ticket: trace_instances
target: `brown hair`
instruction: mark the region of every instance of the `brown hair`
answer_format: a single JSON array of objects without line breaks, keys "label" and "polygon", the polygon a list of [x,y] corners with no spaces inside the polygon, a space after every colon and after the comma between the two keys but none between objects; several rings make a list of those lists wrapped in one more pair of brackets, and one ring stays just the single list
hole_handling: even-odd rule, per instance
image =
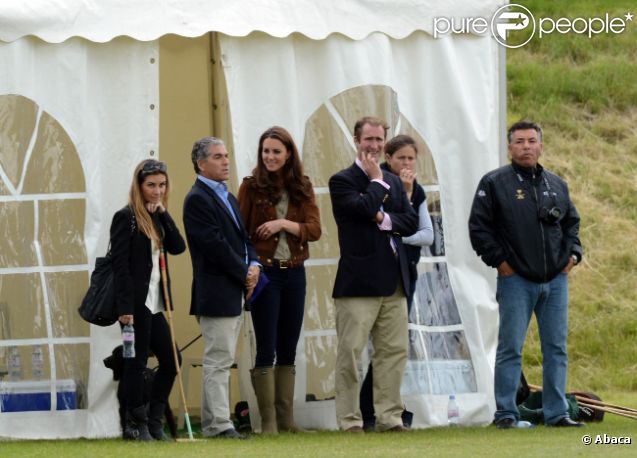
[{"label": "brown hair", "polygon": [[364,126],[364,125],[368,124],[372,126],[379,126],[383,127],[384,131],[384,138],[388,137],[387,136],[387,132],[389,128],[388,124],[383,120],[379,118],[371,116],[365,116],[357,121],[354,127],[354,138],[358,141],[360,141],[360,135]]},{"label": "brown hair", "polygon": [[[291,201],[298,202],[310,199],[312,195],[312,189],[310,181],[303,173],[303,168],[297,148],[289,132],[285,129],[279,126],[274,126],[267,129],[260,137],[257,155],[257,166],[253,169],[252,173],[255,179],[252,186],[267,194],[271,201],[278,202],[281,196],[283,189],[287,190]],[[290,155],[279,173],[273,173],[268,171],[263,162],[262,154],[264,141],[269,138],[279,140],[290,154]]]},{"label": "brown hair", "polygon": [[406,146],[411,146],[414,150],[417,155],[419,150],[415,141],[411,136],[402,134],[398,135],[387,142],[384,147],[384,152],[391,157],[397,151],[402,148]]},{"label": "brown hair", "polygon": [[135,169],[129,195],[128,204],[134,214],[138,229],[150,239],[155,241],[159,245],[161,240],[153,222],[150,214],[146,209],[141,187],[146,177],[159,174],[166,176],[166,189],[162,201],[162,205],[167,208],[170,186],[170,182],[167,173],[166,164],[154,159],[147,159],[140,162]]}]

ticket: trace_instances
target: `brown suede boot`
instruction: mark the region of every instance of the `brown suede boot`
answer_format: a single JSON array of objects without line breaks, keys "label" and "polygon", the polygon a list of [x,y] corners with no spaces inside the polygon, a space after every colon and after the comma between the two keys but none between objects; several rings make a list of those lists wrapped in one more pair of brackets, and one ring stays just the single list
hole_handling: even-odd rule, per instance
[{"label": "brown suede boot", "polygon": [[293,415],[293,403],[295,380],[295,366],[275,366],[275,397],[276,419],[279,432],[311,432],[295,425]]},{"label": "brown suede boot", "polygon": [[275,398],[274,375],[273,367],[259,367],[251,370],[251,378],[257,399],[259,411],[261,418],[261,430],[262,434],[276,434],[278,433],[274,403]]}]

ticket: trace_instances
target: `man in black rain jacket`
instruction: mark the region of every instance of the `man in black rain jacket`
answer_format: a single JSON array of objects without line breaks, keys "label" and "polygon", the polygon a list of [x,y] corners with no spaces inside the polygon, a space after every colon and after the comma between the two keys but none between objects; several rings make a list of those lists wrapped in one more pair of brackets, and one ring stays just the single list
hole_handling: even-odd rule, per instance
[{"label": "man in black rain jacket", "polygon": [[541,129],[536,123],[522,121],[512,125],[508,132],[510,164],[487,173],[481,180],[475,194],[469,221],[469,229],[472,246],[485,263],[498,271],[496,298],[498,302],[500,319],[494,381],[496,408],[494,421],[497,427],[503,429],[519,427],[519,413],[515,402],[517,386],[520,379],[522,349],[531,316],[535,312],[542,344],[543,368],[543,407],[546,424],[556,426],[582,426],[569,418],[565,391],[567,367],[567,333],[568,273],[582,259],[582,248],[578,235],[580,218],[570,198],[566,182],[537,163],[543,149]]}]

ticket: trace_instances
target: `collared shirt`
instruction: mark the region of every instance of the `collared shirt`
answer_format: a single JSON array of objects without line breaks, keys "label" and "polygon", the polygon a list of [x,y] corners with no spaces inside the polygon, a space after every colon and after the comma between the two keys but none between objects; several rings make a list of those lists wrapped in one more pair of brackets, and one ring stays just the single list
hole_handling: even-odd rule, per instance
[{"label": "collared shirt", "polygon": [[228,193],[227,185],[223,182],[216,181],[205,177],[201,175],[196,176],[200,180],[216,193],[225,204],[232,217],[235,224],[239,226],[236,215],[229,201],[228,197]]}]

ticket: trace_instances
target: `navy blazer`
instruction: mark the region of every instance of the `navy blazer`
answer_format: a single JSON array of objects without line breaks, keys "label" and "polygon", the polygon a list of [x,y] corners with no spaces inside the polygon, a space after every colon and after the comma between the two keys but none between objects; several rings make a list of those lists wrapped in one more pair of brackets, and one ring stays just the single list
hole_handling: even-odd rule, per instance
[{"label": "navy blazer", "polygon": [[[239,316],[242,311],[242,299],[246,291],[245,284],[250,261],[257,261],[257,255],[249,239],[241,218],[236,198],[229,192],[228,197],[236,217],[237,224],[221,198],[198,178],[185,198],[183,220],[193,268],[193,277],[190,314],[198,316]],[[246,249],[248,260],[246,264]]]},{"label": "navy blazer", "polygon": [[[112,265],[114,276],[114,284],[118,314],[123,315],[133,314],[141,308],[145,306],[152,269],[152,261],[151,240],[138,229],[132,210],[129,206],[125,206],[114,214],[110,230]],[[157,212],[151,216],[156,227],[162,231],[163,238],[162,243],[166,252],[175,255],[184,252],[186,248],[185,243],[168,211],[167,211],[163,213]],[[168,290],[170,295],[170,279],[168,267],[168,256],[166,256],[166,267]],[[163,289],[160,285],[160,290],[163,298]]]},{"label": "navy blazer", "polygon": [[[401,280],[406,295],[409,291],[409,273],[406,253],[402,241],[402,236],[409,236],[418,230],[418,217],[408,200],[400,179],[392,173],[383,171],[383,181],[391,186],[389,190],[379,183],[371,181],[358,165],[355,164],[329,178],[329,186],[333,212],[338,229],[340,256],[332,297],[371,297],[392,295]],[[385,213],[390,216],[392,223],[392,231],[381,231],[374,219],[382,204]],[[398,261],[390,244],[390,238],[394,240],[398,253]]]}]

